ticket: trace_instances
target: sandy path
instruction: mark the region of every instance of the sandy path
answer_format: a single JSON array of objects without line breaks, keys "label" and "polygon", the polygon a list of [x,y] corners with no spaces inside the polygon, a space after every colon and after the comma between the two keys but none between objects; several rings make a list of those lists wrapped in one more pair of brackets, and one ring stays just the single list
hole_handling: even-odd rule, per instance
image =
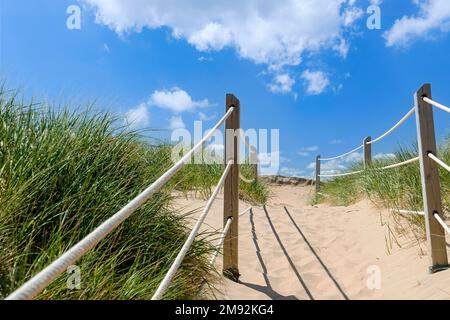
[{"label": "sandy path", "polygon": [[[240,218],[239,263],[241,280],[238,284],[224,278],[219,298],[227,299],[450,299],[450,270],[431,275],[427,274],[428,258],[421,253],[425,246],[419,246],[411,234],[393,236],[389,230],[394,228],[388,211],[377,209],[366,201],[347,207],[333,207],[326,205],[312,206],[308,204],[310,187],[272,186],[273,195],[270,204],[265,207],[255,207],[251,212]],[[206,221],[205,229],[220,230],[222,226],[222,198],[219,197]],[[197,199],[177,197],[175,207],[185,212],[202,207],[206,202]],[[370,289],[366,282],[376,285],[375,279],[377,270],[380,275],[380,289]],[[248,204],[241,202],[241,211],[247,208]],[[217,261],[217,268],[220,268],[221,257]]]}]

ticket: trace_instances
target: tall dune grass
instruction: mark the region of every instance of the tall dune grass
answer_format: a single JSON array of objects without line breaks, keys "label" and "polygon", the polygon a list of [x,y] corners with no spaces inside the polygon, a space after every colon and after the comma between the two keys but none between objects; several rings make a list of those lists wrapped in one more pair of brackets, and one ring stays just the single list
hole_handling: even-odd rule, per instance
[{"label": "tall dune grass", "polygon": [[[27,104],[17,100],[15,96],[0,90],[0,298],[6,296],[80,240],[127,203],[162,174],[171,164],[168,146],[151,146],[140,141],[137,134],[123,129],[118,129],[114,118],[108,114],[90,112],[51,111],[47,106]],[[137,211],[116,230],[76,263],[81,271],[81,290],[68,290],[66,283],[69,275],[63,274],[37,298],[44,299],[150,299],[187,237],[186,218],[168,211],[172,191],[170,186],[154,195],[150,201]],[[200,284],[206,276],[213,282],[215,277],[207,262],[213,249],[207,240],[207,235],[200,235],[189,252],[166,295],[165,299],[187,299],[196,298]]]},{"label": "tall dune grass", "polygon": [[[417,146],[407,148],[402,147],[395,153],[395,157],[379,160],[375,160],[371,169],[365,170],[363,174],[352,176],[337,178],[323,183],[322,192],[316,199],[317,202],[327,202],[334,205],[349,205],[359,200],[364,197],[368,197],[377,204],[389,209],[394,212],[401,210],[423,211],[423,206],[420,171],[418,163],[409,164],[398,168],[386,170],[379,170],[378,168],[404,161],[416,157],[418,154]],[[439,171],[444,214],[450,217],[450,173],[444,169],[440,167]],[[450,164],[450,136],[441,145],[438,152],[439,158],[445,162]],[[424,221],[422,217],[412,215],[406,217],[413,226],[423,234],[424,227]],[[355,163],[348,171],[361,170],[363,164],[359,163]]]},{"label": "tall dune grass", "polygon": [[[202,165],[194,164],[185,166],[178,174],[176,180],[176,189],[185,193],[190,191],[194,191],[196,195],[205,199],[209,197],[212,193],[226,166],[219,164],[214,164]],[[253,183],[248,183],[241,180],[240,183],[239,198],[254,204],[266,204],[270,197],[270,193],[267,184],[260,179],[256,179],[255,174],[251,165],[246,163],[240,165],[240,169],[241,175],[247,179],[252,180],[253,178]]]}]

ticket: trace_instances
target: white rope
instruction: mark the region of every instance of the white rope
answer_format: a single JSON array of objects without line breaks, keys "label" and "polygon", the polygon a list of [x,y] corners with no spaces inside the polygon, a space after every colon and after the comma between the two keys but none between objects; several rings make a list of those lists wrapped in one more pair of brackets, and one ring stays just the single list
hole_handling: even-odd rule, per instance
[{"label": "white rope", "polygon": [[224,228],[218,243],[217,242],[216,250],[210,260],[210,265],[214,265],[219,253],[220,248],[223,246],[226,236],[231,226],[232,220],[233,220],[232,217],[230,217],[227,222]]},{"label": "white rope", "polygon": [[239,172],[239,176],[241,180],[248,184],[252,184],[255,180],[255,178],[251,179],[247,179],[240,173]]},{"label": "white rope", "polygon": [[403,210],[398,210],[399,213],[404,214],[416,215],[425,216],[425,213],[420,211]]},{"label": "white rope", "polygon": [[418,157],[414,158],[413,158],[400,163],[395,164],[387,166],[380,168],[375,168],[378,170],[384,170],[396,168],[401,166],[405,165],[419,161],[420,158]]},{"label": "white rope", "polygon": [[346,153],[339,156],[334,157],[330,158],[320,158],[319,161],[328,161],[338,159],[344,157],[353,153],[365,147],[363,146],[365,145],[362,145]]},{"label": "white rope", "polygon": [[383,139],[393,132],[398,128],[408,119],[415,113],[415,107],[413,107],[403,118],[390,129],[382,135],[379,137],[367,143],[368,144],[373,144]]},{"label": "white rope", "polygon": [[434,216],[436,219],[444,229],[446,232],[450,234],[450,228],[448,226],[443,220],[440,216],[439,214],[435,213],[434,212]]},{"label": "white rope", "polygon": [[362,169],[361,171],[357,171],[346,173],[337,174],[319,175],[321,177],[341,177],[354,175],[364,172]]},{"label": "white rope", "polygon": [[153,296],[151,300],[160,300],[170,284],[171,281],[175,275],[183,260],[191,246],[205,219],[211,208],[213,203],[222,187],[229,172],[233,164],[233,160],[230,160],[226,167],[224,172],[219,182],[202,213],[191,232],[189,236],[166,275]]},{"label": "white rope", "polygon": [[239,214],[239,218],[240,217],[244,215],[250,211],[253,207],[250,207],[246,209],[246,210]]},{"label": "white rope", "polygon": [[428,153],[428,156],[438,164],[448,171],[450,172],[450,166],[448,165],[444,162],[438,158],[433,154],[432,153]]},{"label": "white rope", "polygon": [[435,100],[430,99],[427,97],[423,97],[423,100],[428,103],[440,109],[449,113],[450,113],[450,108],[439,103],[434,101]]},{"label": "white rope", "polygon": [[179,161],[170,169],[139,195],[118,212],[108,219],[83,239],[28,281],[6,298],[6,300],[25,300],[32,299],[46,288],[47,286],[85,254],[119,226],[124,221],[136,210],[141,206],[156,192],[163,187],[168,180],[183,167],[195,152],[208,140],[213,136],[215,132],[232,113],[235,107],[231,107],[228,111],[212,130]]},{"label": "white rope", "polygon": [[[415,162],[419,161],[420,158],[419,157],[415,157],[417,158],[410,159],[400,163],[395,164],[380,168],[374,168],[377,170],[384,170],[396,168],[401,166],[409,164]],[[360,170],[362,171],[357,171],[346,173],[336,174],[322,175],[318,175],[321,177],[340,177],[354,175],[364,172],[364,170]]]}]

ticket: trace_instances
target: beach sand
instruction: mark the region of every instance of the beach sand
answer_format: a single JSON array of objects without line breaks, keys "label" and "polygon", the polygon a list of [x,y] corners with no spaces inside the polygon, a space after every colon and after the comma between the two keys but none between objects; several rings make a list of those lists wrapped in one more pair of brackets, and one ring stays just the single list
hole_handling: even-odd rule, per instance
[{"label": "beach sand", "polygon": [[[429,263],[425,243],[417,240],[410,231],[399,234],[396,230],[392,215],[386,210],[378,208],[366,200],[347,207],[335,207],[327,205],[310,206],[309,200],[312,192],[311,187],[281,186],[272,185],[271,190],[273,195],[267,207],[257,206],[239,219],[239,259],[240,283],[236,283],[224,278],[216,293],[218,299],[334,299],[450,299],[450,270],[432,274],[427,273]],[[214,204],[203,226],[203,231],[222,230],[223,198],[221,194]],[[206,201],[194,198],[177,195],[174,202],[174,207],[182,213],[198,209],[193,218],[198,216]],[[240,201],[240,213],[250,205]],[[221,255],[216,261],[216,267],[221,270]]]}]

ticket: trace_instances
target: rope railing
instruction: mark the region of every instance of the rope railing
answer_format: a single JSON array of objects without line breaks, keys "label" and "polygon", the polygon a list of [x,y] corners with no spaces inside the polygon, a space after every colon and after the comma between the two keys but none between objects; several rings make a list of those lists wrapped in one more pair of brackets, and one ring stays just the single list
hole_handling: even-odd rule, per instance
[{"label": "rope railing", "polygon": [[[221,233],[221,235],[217,244],[215,248],[216,248],[209,262],[210,265],[213,266],[215,265],[215,262],[220,252],[220,248],[223,247],[224,242],[233,221],[233,217],[229,217],[231,218],[228,218],[227,222]],[[200,295],[204,290],[205,286],[207,282],[206,278],[203,280],[199,290],[198,291]]]},{"label": "rope railing", "polygon": [[362,145],[348,152],[338,156],[330,158],[319,158],[319,161],[327,161],[336,160],[347,156],[353,154],[353,153],[358,151],[363,148],[364,148],[364,145]]},{"label": "rope railing", "polygon": [[[420,157],[416,157],[411,159],[398,163],[379,168],[374,167],[370,169],[377,170],[386,170],[395,168],[403,166],[411,163],[418,162]],[[327,178],[330,177],[341,177],[354,175],[359,174],[364,172],[364,170],[358,170],[360,171],[355,171],[346,173],[332,174],[321,174],[318,176]]]},{"label": "rope railing", "polygon": [[385,138],[397,129],[407,120],[415,113],[415,107],[413,107],[404,117],[391,128],[382,135],[375,139],[366,143],[370,144],[373,144],[380,141]]},{"label": "rope railing", "polygon": [[449,227],[441,217],[438,213],[434,213],[434,216],[435,218],[446,232],[449,234],[450,234],[450,229]]},{"label": "rope railing", "polygon": [[217,258],[219,254],[219,249],[223,246],[225,239],[226,235],[227,235],[229,230],[231,226],[232,220],[233,220],[231,216],[227,221],[227,222],[221,234],[221,236],[216,246],[216,250],[210,260],[210,265],[214,265]]},{"label": "rope railing", "polygon": [[450,172],[450,166],[448,165],[433,154],[432,153],[428,153],[428,157],[432,159],[435,162],[445,169],[449,172]]},{"label": "rope railing", "polygon": [[240,217],[244,215],[250,211],[250,210],[254,208],[251,206],[239,214],[239,218]]},{"label": "rope railing", "polygon": [[[450,108],[427,97],[432,96],[430,84],[425,84],[414,94],[414,108],[410,109],[396,124],[383,134],[376,139],[372,140],[370,136],[365,138],[363,145],[342,155],[331,158],[321,158],[319,155],[316,159],[316,194],[320,195],[321,188],[320,177],[341,177],[359,174],[369,170],[373,171],[394,169],[416,162],[420,162],[420,176],[424,211],[398,210],[399,214],[406,214],[424,216],[425,220],[426,237],[429,249],[430,257],[430,266],[429,270],[431,273],[439,271],[448,266],[448,258],[446,250],[442,250],[445,246],[445,232],[450,233],[450,229],[445,223],[442,218],[442,200],[439,170],[439,166],[450,172],[450,166],[437,156],[437,148],[434,119],[433,114],[433,106],[450,113]],[[372,145],[384,139],[406,122],[414,113],[416,116],[416,127],[419,155],[411,159],[382,167],[374,166],[372,162]],[[331,174],[321,174],[321,161],[334,160],[348,155],[362,148],[363,150],[363,160],[364,170],[345,173]]]},{"label": "rope railing", "polygon": [[421,216],[425,216],[425,212],[421,211],[404,210],[398,210],[396,211],[402,214],[417,215]]},{"label": "rope railing", "polygon": [[450,113],[450,108],[431,99],[427,97],[423,97],[423,100],[428,103],[442,110],[448,112],[446,113]]},{"label": "rope railing", "polygon": [[[217,244],[215,248],[217,248],[216,249],[210,259],[209,264],[212,266],[214,266],[216,260],[220,252],[220,248],[223,247],[224,242],[233,221],[233,217],[229,217],[231,218],[228,218],[227,222],[221,233],[221,235]],[[254,207],[250,207],[245,210],[239,214],[239,218],[240,217],[244,215],[252,209]],[[206,282],[206,280],[203,280],[202,284],[199,290],[199,293],[203,292]]]},{"label": "rope railing", "polygon": [[418,157],[416,157],[399,163],[394,164],[379,168],[373,168],[376,170],[386,170],[396,168],[409,164],[416,162],[417,162],[421,159]]},{"label": "rope railing", "polygon": [[346,173],[332,174],[321,174],[318,176],[326,178],[335,177],[341,177],[354,175],[359,174],[365,171],[361,170],[359,171],[350,172]]},{"label": "rope railing", "polygon": [[239,173],[239,176],[241,180],[248,184],[251,184],[255,182],[256,178],[250,179],[245,178],[242,174],[243,173]]},{"label": "rope railing", "polygon": [[236,108],[230,107],[223,117],[219,121],[203,138],[172,167],[140,194],[119,211],[100,225],[93,231],[32,278],[8,296],[5,300],[27,300],[32,299],[40,293],[59,276],[66,271],[68,267],[72,265],[93,248],[102,240],[112,232],[137,210],[141,206],[150,199],[153,194],[161,189],[168,181],[172,177],[190,160],[193,154],[209,140],[212,138],[216,131],[231,115]]},{"label": "rope railing", "polygon": [[[415,107],[413,107],[405,116],[386,132],[377,138],[366,143],[370,145],[380,141],[385,138],[397,129],[412,116],[415,112]],[[320,158],[320,161],[329,161],[339,159],[352,154],[364,148],[364,144],[350,151],[338,156],[329,158]]]},{"label": "rope railing", "polygon": [[200,228],[209,212],[218,194],[221,189],[230,170],[232,165],[233,165],[233,161],[230,160],[227,165],[222,176],[217,185],[213,193],[199,218],[186,241],[166,275],[153,296],[151,300],[160,300],[167,289],[185,257],[200,229]]}]

